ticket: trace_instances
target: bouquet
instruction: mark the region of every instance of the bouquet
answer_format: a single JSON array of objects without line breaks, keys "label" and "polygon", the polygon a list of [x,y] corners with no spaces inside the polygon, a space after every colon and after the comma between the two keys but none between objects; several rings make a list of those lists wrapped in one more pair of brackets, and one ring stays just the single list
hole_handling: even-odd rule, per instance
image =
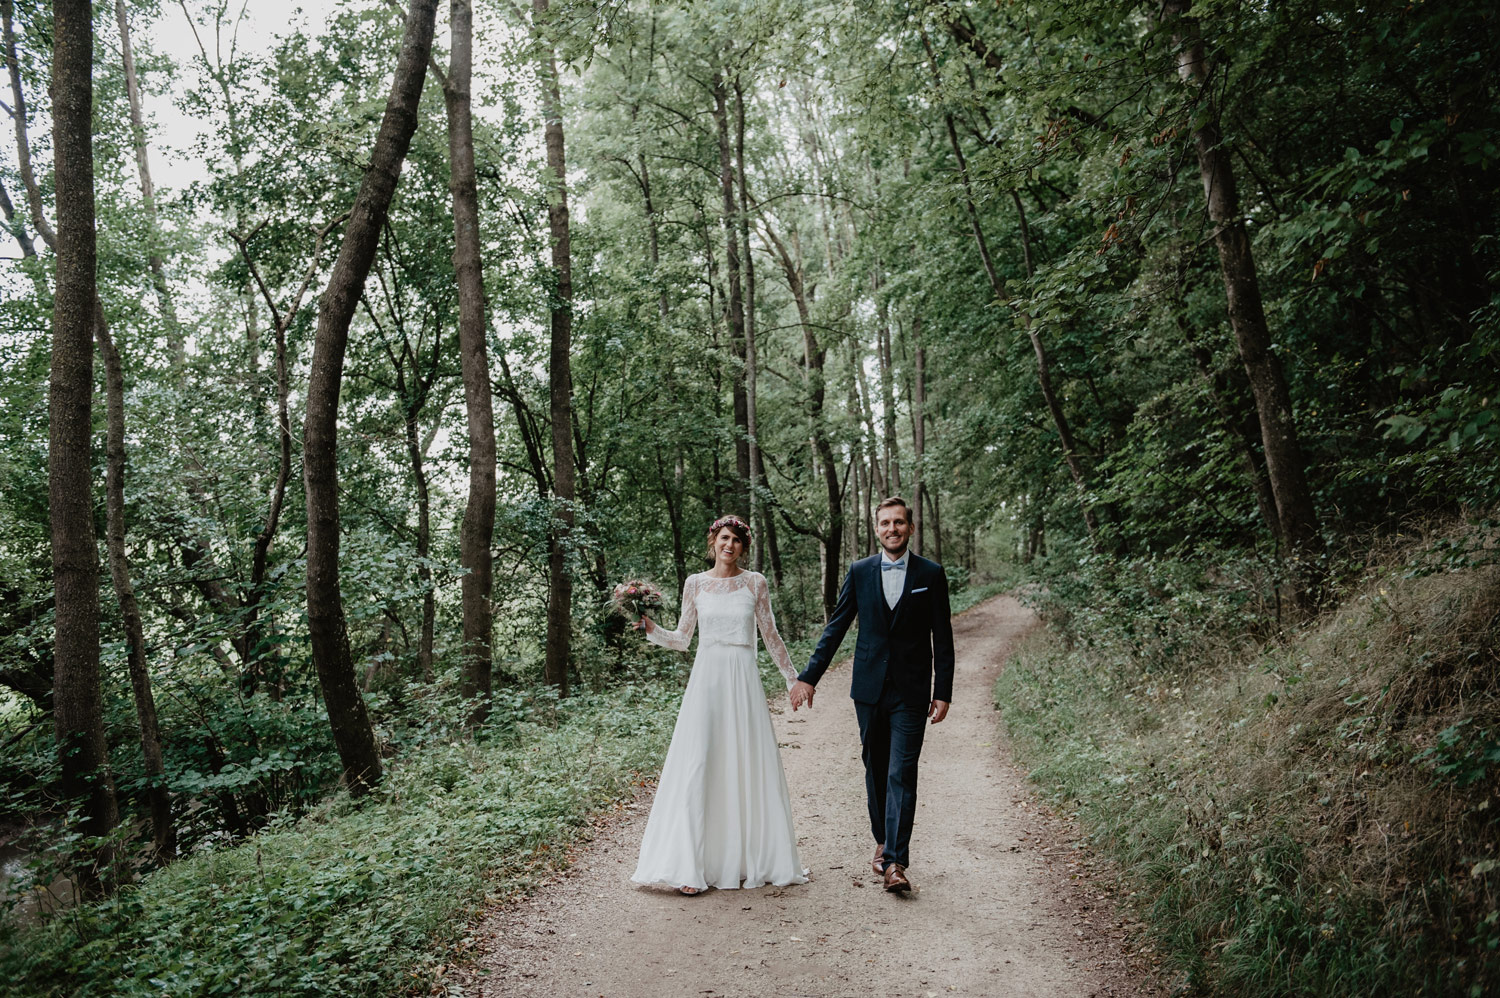
[{"label": "bouquet", "polygon": [[611,599],[611,607],[621,615],[634,620],[638,620],[647,614],[659,610],[664,604],[664,598],[660,589],[648,581],[633,579],[621,583],[614,587]]}]

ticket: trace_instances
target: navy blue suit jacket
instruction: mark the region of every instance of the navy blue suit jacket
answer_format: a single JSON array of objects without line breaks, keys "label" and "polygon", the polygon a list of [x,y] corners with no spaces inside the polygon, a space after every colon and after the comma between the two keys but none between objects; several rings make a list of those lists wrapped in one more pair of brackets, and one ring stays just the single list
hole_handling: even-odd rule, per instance
[{"label": "navy blue suit jacket", "polygon": [[853,663],[851,695],[856,702],[878,703],[887,680],[903,702],[925,709],[931,700],[951,702],[954,667],[954,653],[947,577],[939,564],[910,553],[902,595],[893,611],[887,607],[881,578],[880,553],[852,563],[834,609],[807,667],[798,678],[815,686],[831,663],[845,634],[856,618],[860,623]]}]

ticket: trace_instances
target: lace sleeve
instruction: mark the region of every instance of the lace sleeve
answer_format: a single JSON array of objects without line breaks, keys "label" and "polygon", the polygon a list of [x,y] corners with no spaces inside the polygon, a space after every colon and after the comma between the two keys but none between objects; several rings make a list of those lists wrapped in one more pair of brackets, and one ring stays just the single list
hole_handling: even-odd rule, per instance
[{"label": "lace sleeve", "polygon": [[697,614],[695,595],[696,587],[696,576],[690,576],[684,583],[678,629],[674,631],[667,631],[659,625],[654,626],[646,634],[648,641],[678,651],[687,651],[696,626]]},{"label": "lace sleeve", "polygon": [[766,648],[776,666],[785,679],[789,689],[796,680],[797,673],[791,662],[787,649],[777,629],[770,601],[768,586],[763,576],[757,575],[751,579],[755,598],[755,619]]}]

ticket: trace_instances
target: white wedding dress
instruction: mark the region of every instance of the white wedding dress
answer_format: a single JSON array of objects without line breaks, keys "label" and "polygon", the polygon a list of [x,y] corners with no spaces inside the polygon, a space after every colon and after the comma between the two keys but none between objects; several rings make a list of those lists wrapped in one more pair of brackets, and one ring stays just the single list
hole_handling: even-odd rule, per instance
[{"label": "white wedding dress", "polygon": [[799,858],[787,786],[757,664],[756,628],[790,688],[796,674],[774,622],[766,580],[761,574],[747,571],[725,579],[697,573],[686,580],[678,629],[670,632],[656,626],[647,636],[654,643],[685,652],[696,627],[699,632],[698,648],[669,747],[632,880],[643,885],[728,889],[804,883],[808,878]]}]

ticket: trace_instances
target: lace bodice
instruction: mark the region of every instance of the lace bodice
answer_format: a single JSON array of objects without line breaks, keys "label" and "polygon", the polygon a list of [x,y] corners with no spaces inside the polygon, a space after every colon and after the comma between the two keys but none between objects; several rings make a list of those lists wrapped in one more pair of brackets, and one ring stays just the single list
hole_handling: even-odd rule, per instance
[{"label": "lace bodice", "polygon": [[700,649],[717,644],[755,648],[757,627],[768,652],[790,688],[796,677],[787,649],[777,630],[771,606],[767,581],[759,572],[746,571],[734,576],[721,578],[702,573],[689,576],[684,585],[678,629],[670,632],[657,625],[646,633],[651,642],[679,651],[687,650],[694,632],[701,622]]}]

